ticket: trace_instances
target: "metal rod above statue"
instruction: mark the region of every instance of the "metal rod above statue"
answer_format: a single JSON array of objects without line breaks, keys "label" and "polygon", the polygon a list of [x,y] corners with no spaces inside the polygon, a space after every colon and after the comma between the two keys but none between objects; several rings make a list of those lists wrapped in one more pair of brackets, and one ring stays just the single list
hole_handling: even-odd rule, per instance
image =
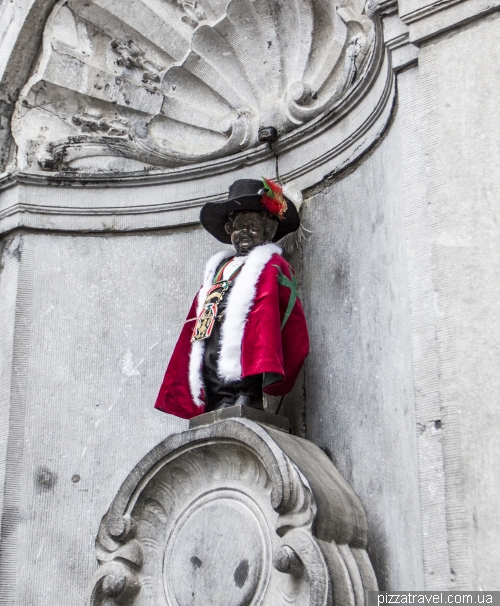
[{"label": "metal rod above statue", "polygon": [[264,178],[260,180],[246,179],[235,181],[230,188],[227,200],[206,203],[201,209],[200,220],[204,228],[219,241],[233,245],[234,250],[225,250],[213,256],[207,263],[203,284],[193,302],[169,363],[155,406],[159,410],[188,419],[204,413],[237,405],[263,409],[263,393],[280,396],[290,392],[309,350],[309,340],[303,308],[298,297],[293,269],[281,255],[282,250],[275,242],[301,231],[299,209],[278,183]]}]

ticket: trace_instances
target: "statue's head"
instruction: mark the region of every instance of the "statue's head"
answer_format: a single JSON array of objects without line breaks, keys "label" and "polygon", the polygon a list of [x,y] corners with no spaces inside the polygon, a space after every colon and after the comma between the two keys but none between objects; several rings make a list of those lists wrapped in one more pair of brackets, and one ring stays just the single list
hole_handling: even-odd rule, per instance
[{"label": "statue's head", "polygon": [[208,202],[202,207],[200,214],[200,220],[204,228],[221,242],[234,245],[239,254],[244,254],[257,246],[271,241],[276,242],[288,234],[296,231],[300,226],[300,218],[297,208],[293,202],[284,195],[282,187],[277,183],[264,178],[260,180],[252,179],[244,179],[235,181],[230,188],[227,200]]},{"label": "statue's head", "polygon": [[243,255],[249,252],[255,247],[273,240],[278,228],[278,219],[265,211],[247,211],[233,211],[229,213],[228,220],[225,225],[225,231],[229,235],[238,255]]}]

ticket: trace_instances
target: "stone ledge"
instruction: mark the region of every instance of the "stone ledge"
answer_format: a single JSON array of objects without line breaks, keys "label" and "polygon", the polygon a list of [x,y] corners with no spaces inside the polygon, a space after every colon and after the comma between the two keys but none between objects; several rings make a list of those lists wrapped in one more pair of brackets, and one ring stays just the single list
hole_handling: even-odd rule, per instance
[{"label": "stone ledge", "polygon": [[414,44],[420,44],[447,31],[464,25],[471,21],[479,18],[500,9],[500,0],[461,0],[463,1],[440,2],[442,1],[433,2],[416,10],[409,12],[400,9],[400,16],[403,22],[408,25],[410,42]]},{"label": "stone ledge", "polygon": [[203,414],[196,417],[190,420],[189,428],[191,429],[203,426],[210,425],[223,420],[237,418],[244,418],[255,422],[259,424],[274,428],[287,433],[289,432],[289,422],[287,418],[271,413],[263,411],[247,406],[232,406],[232,407]]}]

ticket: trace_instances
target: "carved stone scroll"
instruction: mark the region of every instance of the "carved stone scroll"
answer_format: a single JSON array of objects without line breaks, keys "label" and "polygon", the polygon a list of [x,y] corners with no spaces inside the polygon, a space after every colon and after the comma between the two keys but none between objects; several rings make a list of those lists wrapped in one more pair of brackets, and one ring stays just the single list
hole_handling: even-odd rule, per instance
[{"label": "carved stone scroll", "polygon": [[[224,0],[148,0],[59,0],[46,24],[41,56],[21,94],[11,123],[18,150],[18,167],[24,170],[106,170],[109,158],[125,158],[124,170],[158,167],[171,168],[218,159],[259,146],[259,129],[274,128],[281,137],[338,107],[376,66],[369,62],[375,48],[375,27],[360,0]],[[90,129],[77,116],[98,113],[103,124],[127,123],[127,129]]]},{"label": "carved stone scroll", "polygon": [[367,591],[376,589],[377,585],[366,551],[366,518],[359,499],[321,450],[309,442],[275,429],[266,428],[246,419],[228,419],[171,436],[157,446],[138,464],[125,481],[101,523],[96,545],[99,567],[92,580],[88,602],[90,606],[121,604],[148,606],[203,606],[220,603],[226,606],[299,606],[365,605]]}]

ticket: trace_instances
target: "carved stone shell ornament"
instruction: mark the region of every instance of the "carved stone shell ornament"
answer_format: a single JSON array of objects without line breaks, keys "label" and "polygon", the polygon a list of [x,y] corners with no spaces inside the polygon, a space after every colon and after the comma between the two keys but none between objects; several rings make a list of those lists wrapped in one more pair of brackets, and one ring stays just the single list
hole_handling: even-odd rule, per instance
[{"label": "carved stone shell ornament", "polygon": [[366,550],[366,518],[359,499],[321,450],[310,442],[275,429],[265,428],[245,419],[230,419],[171,436],[159,444],[140,462],[126,479],[101,523],[96,545],[100,565],[91,582],[88,598],[88,606],[111,606],[115,604],[143,606],[365,606],[368,590],[376,590],[377,585]]},{"label": "carved stone shell ornament", "polygon": [[12,124],[18,151],[18,167],[30,170],[141,170],[153,167],[173,168],[236,154],[259,145],[259,130],[272,126],[282,136],[313,121],[336,107],[362,79],[375,47],[375,23],[364,13],[362,0],[132,0],[62,0],[57,3],[45,27],[42,52],[31,77],[20,94]]}]

